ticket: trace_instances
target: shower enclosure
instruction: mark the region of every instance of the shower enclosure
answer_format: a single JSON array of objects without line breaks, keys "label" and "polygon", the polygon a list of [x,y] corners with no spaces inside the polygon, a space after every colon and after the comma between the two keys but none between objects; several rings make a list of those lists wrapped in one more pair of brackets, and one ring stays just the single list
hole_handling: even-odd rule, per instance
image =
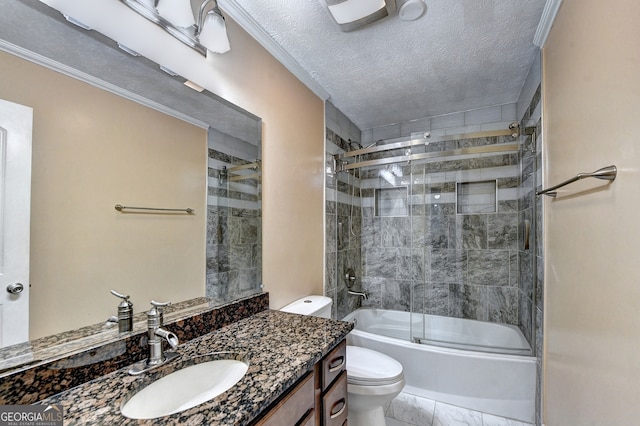
[{"label": "shower enclosure", "polygon": [[[335,235],[335,250],[327,250],[328,288],[335,287],[336,317],[341,318],[360,307],[409,312],[407,323],[399,327],[408,331],[403,337],[415,343],[458,348],[464,321],[446,331],[436,325],[438,316],[497,323],[520,331],[531,348],[529,355],[535,355],[535,307],[534,282],[536,243],[535,197],[536,177],[535,127],[525,127],[528,123],[524,121],[496,131],[449,135],[414,134],[410,137],[382,140],[365,147],[352,143],[344,145],[344,152],[334,156],[334,168],[328,184],[336,186],[337,199],[327,203],[327,235]],[[478,340],[470,350],[510,353],[511,348],[487,348]],[[379,333],[397,337],[399,325],[391,322],[380,328]]]}]

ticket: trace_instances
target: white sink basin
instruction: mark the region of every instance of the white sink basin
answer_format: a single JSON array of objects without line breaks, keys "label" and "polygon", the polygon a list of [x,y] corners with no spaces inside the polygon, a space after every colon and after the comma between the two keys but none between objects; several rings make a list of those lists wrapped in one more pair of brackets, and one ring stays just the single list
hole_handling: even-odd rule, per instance
[{"label": "white sink basin", "polygon": [[124,416],[135,419],[152,419],[180,412],[210,400],[234,386],[245,374],[248,368],[248,363],[230,358],[204,362],[186,367],[176,371],[153,382],[139,391],[121,407],[121,412]]}]

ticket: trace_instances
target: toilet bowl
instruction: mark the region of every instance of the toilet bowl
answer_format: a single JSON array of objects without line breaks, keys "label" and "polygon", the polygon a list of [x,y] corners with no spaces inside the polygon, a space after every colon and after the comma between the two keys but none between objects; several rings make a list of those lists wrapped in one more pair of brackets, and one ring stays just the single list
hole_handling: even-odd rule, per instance
[{"label": "toilet bowl", "polygon": [[347,345],[347,384],[349,411],[348,417],[349,425],[364,426],[385,426],[384,406],[401,392],[405,385],[402,365],[394,359],[384,354],[365,348]]},{"label": "toilet bowl", "polygon": [[[384,407],[401,392],[405,384],[402,365],[394,359],[384,354],[365,348],[348,345],[346,359],[348,403],[348,420],[349,426],[385,426]],[[286,312],[331,318],[331,309],[332,301],[329,297],[321,296],[308,296],[291,303],[280,310]]]}]

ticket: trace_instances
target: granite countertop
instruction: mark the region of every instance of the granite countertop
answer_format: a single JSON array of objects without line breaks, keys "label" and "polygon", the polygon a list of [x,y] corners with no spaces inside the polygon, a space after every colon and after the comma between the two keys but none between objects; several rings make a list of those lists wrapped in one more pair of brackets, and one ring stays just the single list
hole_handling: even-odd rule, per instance
[{"label": "granite countertop", "polygon": [[[41,404],[62,404],[64,408],[64,425],[106,424],[193,425],[199,424],[216,425],[246,425],[266,409],[299,379],[312,369],[313,365],[341,341],[353,327],[352,323],[267,310],[182,344],[178,348],[181,358],[140,376],[128,375],[129,366],[92,381],[40,401]],[[146,420],[132,420],[121,415],[119,409],[122,403],[147,384],[173,371],[197,357],[215,358],[214,352],[232,352],[235,358],[245,360],[250,364],[247,373],[235,386],[212,400],[182,412],[156,419]]]}]

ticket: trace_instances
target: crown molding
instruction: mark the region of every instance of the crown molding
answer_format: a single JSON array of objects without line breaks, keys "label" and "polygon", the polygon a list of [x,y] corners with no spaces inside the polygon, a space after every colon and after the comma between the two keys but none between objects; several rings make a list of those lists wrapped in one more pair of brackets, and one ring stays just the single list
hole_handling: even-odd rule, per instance
[{"label": "crown molding", "polygon": [[533,40],[533,44],[541,48],[543,47],[554,22],[559,9],[562,3],[562,0],[547,0]]},{"label": "crown molding", "polygon": [[222,10],[256,40],[288,70],[318,97],[325,101],[330,98],[330,94],[292,57],[260,26],[256,20],[252,17],[240,6],[236,0],[219,0],[218,4]]}]

